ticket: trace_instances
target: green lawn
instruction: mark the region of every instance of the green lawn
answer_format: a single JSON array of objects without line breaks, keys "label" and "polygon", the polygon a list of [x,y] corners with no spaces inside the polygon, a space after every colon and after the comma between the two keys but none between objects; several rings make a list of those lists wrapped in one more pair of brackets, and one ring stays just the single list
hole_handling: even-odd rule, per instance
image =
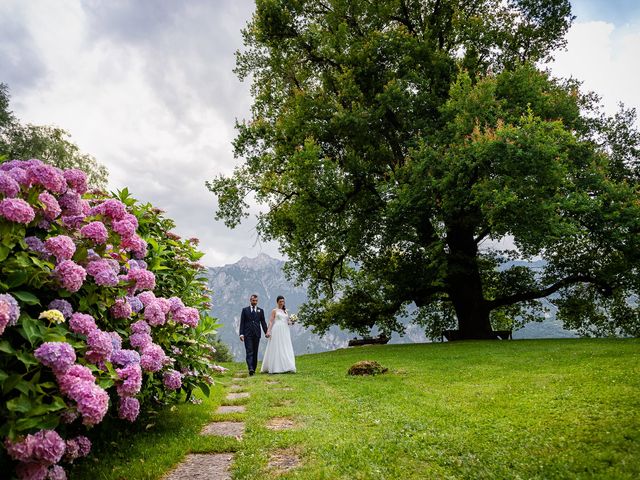
[{"label": "green lawn", "polygon": [[[71,479],[155,479],[187,452],[236,452],[233,472],[236,479],[276,478],[267,467],[268,453],[281,448],[297,453],[303,465],[277,478],[326,479],[640,479],[640,340],[570,339],[472,342],[361,347],[298,357],[299,373],[275,376],[257,375],[247,380],[247,413],[233,416],[246,422],[247,430],[243,441],[197,436],[202,423],[221,418],[212,413],[221,402],[231,375],[223,377],[211,397],[200,405],[183,405],[171,412],[164,412],[150,429],[97,452],[101,462],[86,461],[71,473]],[[345,374],[350,364],[363,359],[375,360],[389,368],[389,373],[374,377],[350,377]],[[268,419],[277,416],[293,417],[299,426],[293,430],[274,432],[264,428]],[[268,385],[266,380],[279,380],[279,385]],[[231,368],[241,371],[244,365],[236,364]]]}]

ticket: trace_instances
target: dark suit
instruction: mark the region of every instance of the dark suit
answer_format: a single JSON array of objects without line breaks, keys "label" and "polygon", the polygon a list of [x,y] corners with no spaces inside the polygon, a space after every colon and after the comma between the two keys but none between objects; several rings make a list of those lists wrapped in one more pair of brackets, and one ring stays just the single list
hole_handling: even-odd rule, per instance
[{"label": "dark suit", "polygon": [[239,335],[244,336],[244,343],[246,351],[246,361],[250,373],[255,372],[257,365],[258,351],[261,334],[261,326],[266,335],[267,330],[267,326],[264,315],[264,310],[256,306],[256,312],[252,313],[252,306],[244,307],[241,313]]}]

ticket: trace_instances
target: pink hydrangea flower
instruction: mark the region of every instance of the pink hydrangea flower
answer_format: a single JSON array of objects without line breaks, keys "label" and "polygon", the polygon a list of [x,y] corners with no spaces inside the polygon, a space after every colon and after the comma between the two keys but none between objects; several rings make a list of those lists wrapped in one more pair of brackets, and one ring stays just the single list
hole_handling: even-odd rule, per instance
[{"label": "pink hydrangea flower", "polygon": [[147,243],[142,238],[135,234],[128,237],[123,238],[120,245],[124,250],[132,253],[138,258],[144,258],[147,254]]},{"label": "pink hydrangea flower", "polygon": [[170,303],[170,312],[171,314],[175,314],[179,309],[184,308],[185,308],[185,306],[182,300],[178,297],[171,297],[168,299]]},{"label": "pink hydrangea flower", "polygon": [[82,170],[76,169],[68,169],[63,172],[63,175],[67,183],[68,187],[76,191],[77,193],[82,194],[86,193],[87,189],[87,178],[86,174]]},{"label": "pink hydrangea flower", "polygon": [[74,254],[76,250],[75,244],[71,238],[65,235],[58,235],[47,239],[44,243],[45,250],[50,254],[55,256],[58,262],[65,260],[70,260]]},{"label": "pink hydrangea flower", "polygon": [[139,363],[131,363],[123,368],[115,369],[121,381],[116,387],[118,395],[121,397],[133,396],[139,393],[142,385],[142,371]]},{"label": "pink hydrangea flower", "polygon": [[112,224],[112,229],[122,237],[127,238],[125,237],[130,237],[134,235],[136,231],[136,226],[132,223],[126,219],[115,221]]},{"label": "pink hydrangea flower", "polygon": [[6,197],[17,197],[20,191],[20,186],[17,181],[4,171],[3,170],[0,174],[0,193]]},{"label": "pink hydrangea flower", "polygon": [[58,202],[54,196],[49,193],[45,191],[39,194],[38,199],[43,206],[43,215],[46,220],[51,221],[55,219],[59,216],[61,212],[61,208]]},{"label": "pink hydrangea flower", "polygon": [[165,363],[167,359],[166,355],[160,346],[156,344],[151,343],[145,347],[142,351],[140,365],[145,371],[154,372],[161,370]]},{"label": "pink hydrangea flower", "polygon": [[65,227],[69,229],[74,230],[78,229],[83,224],[85,217],[84,215],[74,215],[70,216],[62,216],[62,222]]},{"label": "pink hydrangea flower", "polygon": [[8,220],[16,223],[29,224],[35,217],[35,212],[29,203],[19,198],[6,198],[0,201],[0,215]]},{"label": "pink hydrangea flower", "polygon": [[86,225],[81,228],[80,233],[82,236],[91,240],[97,244],[104,244],[107,240],[108,236],[108,232],[106,228],[103,223],[98,221],[94,221]]},{"label": "pink hydrangea flower", "polygon": [[29,181],[27,173],[25,169],[21,168],[13,168],[8,170],[7,171],[7,175],[13,179],[21,186],[29,187]]},{"label": "pink hydrangea flower", "polygon": [[109,309],[113,317],[121,319],[128,318],[132,315],[132,309],[130,304],[124,299],[119,298],[115,301],[114,305]]},{"label": "pink hydrangea flower", "polygon": [[149,305],[156,300],[156,298],[155,294],[151,291],[145,291],[137,295],[137,297],[145,307]]},{"label": "pink hydrangea flower", "polygon": [[95,329],[88,334],[87,339],[87,343],[92,352],[103,359],[107,361],[109,357],[113,350],[113,346],[110,334],[102,331],[98,329]]},{"label": "pink hydrangea flower", "polygon": [[63,455],[65,450],[65,443],[58,433],[53,430],[40,430],[38,433],[27,435],[22,441],[13,443],[7,439],[5,445],[8,454],[15,460],[26,463],[31,462],[47,466],[53,465],[59,462]]},{"label": "pink hydrangea flower", "polygon": [[122,220],[127,213],[126,207],[123,203],[118,200],[114,199],[108,199],[97,206],[92,210],[96,213],[108,217],[112,220]]},{"label": "pink hydrangea flower", "polygon": [[47,480],[67,480],[66,472],[65,472],[64,468],[59,465],[55,465],[51,467],[50,468],[48,472]]},{"label": "pink hydrangea flower", "polygon": [[20,309],[18,303],[12,295],[8,294],[0,294],[0,334],[1,336],[7,326],[11,326],[16,324],[20,315]]},{"label": "pink hydrangea flower", "polygon": [[121,399],[119,407],[119,418],[127,420],[131,422],[135,421],[139,414],[140,406],[139,402],[136,398],[130,397],[126,397]]},{"label": "pink hydrangea flower", "polygon": [[148,333],[144,333],[134,333],[130,336],[129,341],[132,346],[142,351],[148,346],[152,343],[152,337]]},{"label": "pink hydrangea flower", "polygon": [[91,332],[97,329],[97,326],[95,320],[91,315],[80,313],[73,313],[69,321],[69,326],[72,331],[76,333],[88,336]]},{"label": "pink hydrangea flower", "polygon": [[86,273],[85,269],[71,260],[64,260],[57,265],[54,270],[54,274],[60,281],[63,287],[70,292],[74,293],[80,289],[86,277]]},{"label": "pink hydrangea flower", "polygon": [[144,313],[144,318],[147,323],[152,326],[157,326],[162,325],[166,322],[166,318],[164,313],[163,313],[161,304],[156,301],[152,301],[145,306]]},{"label": "pink hydrangea flower", "polygon": [[70,366],[74,364],[76,357],[74,349],[69,343],[63,342],[45,342],[34,351],[34,355],[39,362],[46,366],[51,368],[54,372],[59,373],[65,372]]},{"label": "pink hydrangea flower", "polygon": [[185,307],[176,311],[172,318],[177,322],[194,328],[198,326],[199,320],[199,315],[198,310],[192,307]]},{"label": "pink hydrangea flower", "polygon": [[87,456],[91,449],[91,444],[90,440],[86,437],[81,435],[71,439],[66,440],[66,448],[64,456],[64,460],[69,463],[73,463],[76,459]]},{"label": "pink hydrangea flower", "polygon": [[143,320],[139,320],[131,325],[131,329],[132,333],[143,333],[150,334],[151,330],[150,326],[144,321]]},{"label": "pink hydrangea flower", "polygon": [[177,390],[181,388],[182,384],[182,376],[179,371],[174,370],[170,370],[165,372],[163,376],[163,383],[167,389],[172,390]]},{"label": "pink hydrangea flower", "polygon": [[128,281],[133,281],[135,284],[135,288],[137,291],[148,290],[154,290],[156,283],[155,276],[152,272],[148,270],[138,269],[133,269],[128,272],[127,277]]},{"label": "pink hydrangea flower", "polygon": [[106,391],[97,385],[84,382],[87,386],[80,391],[78,397],[73,399],[76,401],[78,410],[83,418],[83,425],[90,426],[100,423],[104,417],[108,409],[109,397]]}]

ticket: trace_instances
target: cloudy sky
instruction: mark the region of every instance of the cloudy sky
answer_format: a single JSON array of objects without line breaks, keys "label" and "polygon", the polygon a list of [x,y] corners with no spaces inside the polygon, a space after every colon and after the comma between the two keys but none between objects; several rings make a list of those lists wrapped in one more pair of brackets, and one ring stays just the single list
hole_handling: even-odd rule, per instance
[{"label": "cloudy sky", "polygon": [[[10,85],[11,109],[23,123],[56,125],[68,130],[82,151],[92,155],[109,168],[111,190],[128,187],[135,197],[161,207],[177,224],[176,232],[183,236],[200,238],[205,264],[214,266],[237,262],[242,256],[253,257],[262,252],[279,257],[277,245],[258,242],[254,221],[247,220],[233,231],[213,219],[217,200],[204,186],[205,180],[231,172],[240,159],[234,159],[231,146],[235,119],[247,118],[251,102],[248,85],[240,82],[233,73],[234,52],[242,47],[240,31],[252,14],[253,0],[0,0],[0,82]],[[640,109],[640,65],[637,58],[640,47],[640,0],[573,0],[574,12],[577,18],[568,36],[568,50],[557,55],[553,70],[560,76],[572,76],[583,81],[585,88],[600,93],[608,113],[614,112],[618,102]]]}]

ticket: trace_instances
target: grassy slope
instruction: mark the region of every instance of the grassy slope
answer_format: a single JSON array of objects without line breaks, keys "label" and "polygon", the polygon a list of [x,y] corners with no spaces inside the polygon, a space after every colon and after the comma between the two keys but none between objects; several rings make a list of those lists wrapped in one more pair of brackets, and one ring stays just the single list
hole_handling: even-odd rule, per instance
[{"label": "grassy slope", "polygon": [[[274,376],[258,375],[247,380],[247,389],[252,392],[247,412],[235,417],[247,421],[247,432],[242,442],[217,438],[202,439],[196,435],[201,425],[217,415],[211,413],[222,399],[222,386],[216,389],[212,398],[199,406],[187,405],[166,414],[157,422],[159,426],[129,442],[131,447],[101,457],[101,471],[96,475],[96,465],[74,472],[71,479],[159,478],[160,473],[187,451],[237,451],[233,474],[239,479],[269,478],[274,475],[266,467],[269,452],[282,448],[297,452],[304,465],[279,478],[314,479],[496,479],[572,479],[577,478],[640,479],[640,340],[578,340],[568,339],[373,346],[298,357],[299,374]],[[378,360],[391,371],[378,377],[354,378],[344,374],[353,362],[364,359]],[[272,433],[263,426],[273,416],[291,416],[299,423],[299,429]],[[279,380],[279,385],[267,385],[266,380]]]}]

